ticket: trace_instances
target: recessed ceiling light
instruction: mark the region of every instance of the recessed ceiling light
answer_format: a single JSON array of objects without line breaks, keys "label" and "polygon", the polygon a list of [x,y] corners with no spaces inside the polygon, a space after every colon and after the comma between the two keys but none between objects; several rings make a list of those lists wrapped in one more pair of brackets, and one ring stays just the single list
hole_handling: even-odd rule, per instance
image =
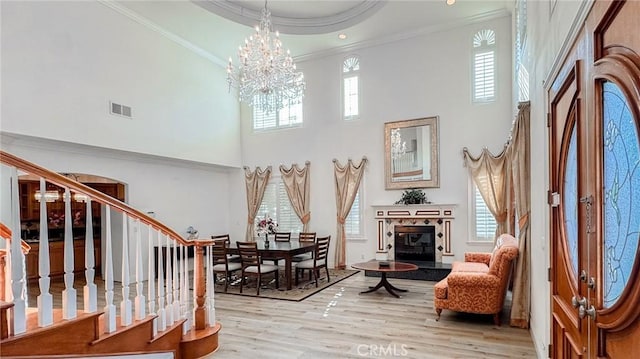
[{"label": "recessed ceiling light", "polygon": [[446,4],[448,5],[452,5],[454,4],[456,0],[446,0]]},{"label": "recessed ceiling light", "polygon": [[347,38],[347,35],[343,33],[340,33],[338,36],[339,39],[343,40]]}]

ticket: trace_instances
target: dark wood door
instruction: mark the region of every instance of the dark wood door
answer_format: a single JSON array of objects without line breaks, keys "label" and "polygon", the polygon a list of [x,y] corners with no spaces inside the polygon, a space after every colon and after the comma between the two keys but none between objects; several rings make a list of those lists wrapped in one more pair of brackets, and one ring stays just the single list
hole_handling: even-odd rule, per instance
[{"label": "dark wood door", "polygon": [[551,229],[551,337],[552,341],[551,356],[555,358],[623,358],[640,357],[640,271],[640,24],[640,1],[598,1],[594,5],[577,40],[549,90],[550,179]]}]

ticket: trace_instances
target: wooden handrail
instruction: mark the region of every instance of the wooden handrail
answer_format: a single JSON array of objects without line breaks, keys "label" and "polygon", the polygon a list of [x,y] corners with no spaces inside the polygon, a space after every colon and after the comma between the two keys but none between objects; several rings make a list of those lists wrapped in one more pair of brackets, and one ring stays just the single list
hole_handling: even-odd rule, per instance
[{"label": "wooden handrail", "polygon": [[153,218],[142,212],[120,201],[94,189],[81,183],[20,158],[4,151],[0,151],[0,163],[15,167],[31,174],[44,178],[46,181],[62,187],[66,187],[73,191],[88,195],[91,199],[110,206],[128,214],[132,218],[137,219],[146,224],[167,234],[173,239],[186,246],[205,245],[205,243],[188,240],[184,239],[179,233]]},{"label": "wooden handrail", "polygon": [[[10,244],[10,242],[12,238],[12,231],[7,226],[0,222],[0,237],[6,239]],[[31,249],[31,247],[28,243],[23,240],[21,240],[21,247],[22,251],[25,255],[28,254]]]}]

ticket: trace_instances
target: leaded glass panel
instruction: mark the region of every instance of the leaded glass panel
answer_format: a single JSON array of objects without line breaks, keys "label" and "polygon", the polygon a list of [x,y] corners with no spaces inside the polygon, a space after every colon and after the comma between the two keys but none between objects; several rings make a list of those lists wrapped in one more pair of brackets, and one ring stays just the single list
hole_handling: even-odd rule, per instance
[{"label": "leaded glass panel", "polygon": [[577,139],[575,125],[572,130],[566,161],[564,177],[563,200],[564,222],[565,231],[568,254],[572,269],[575,277],[577,277],[578,269],[578,197],[577,186],[578,182],[577,149]]},{"label": "leaded glass panel", "polygon": [[626,99],[624,95],[616,84],[607,81],[603,83],[603,114],[604,196],[604,305],[608,308],[614,305],[619,299],[629,279],[638,250],[638,244],[640,233],[640,153],[638,131]]}]

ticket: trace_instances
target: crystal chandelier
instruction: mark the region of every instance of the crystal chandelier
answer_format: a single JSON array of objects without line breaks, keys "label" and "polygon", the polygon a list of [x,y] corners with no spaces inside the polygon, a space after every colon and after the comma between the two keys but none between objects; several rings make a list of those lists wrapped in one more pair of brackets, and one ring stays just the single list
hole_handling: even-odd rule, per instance
[{"label": "crystal chandelier", "polygon": [[230,57],[227,68],[229,91],[232,86],[239,88],[239,100],[251,106],[259,108],[264,112],[269,113],[289,105],[299,103],[304,95],[305,83],[302,72],[297,72],[289,51],[284,52],[278,32],[272,33],[271,15],[265,4],[259,26],[256,26],[254,35],[245,40],[244,46],[239,46],[238,56],[240,64],[236,73]]},{"label": "crystal chandelier", "polygon": [[402,139],[399,127],[391,130],[391,153],[393,159],[398,159],[406,153],[406,142],[401,140]]}]

